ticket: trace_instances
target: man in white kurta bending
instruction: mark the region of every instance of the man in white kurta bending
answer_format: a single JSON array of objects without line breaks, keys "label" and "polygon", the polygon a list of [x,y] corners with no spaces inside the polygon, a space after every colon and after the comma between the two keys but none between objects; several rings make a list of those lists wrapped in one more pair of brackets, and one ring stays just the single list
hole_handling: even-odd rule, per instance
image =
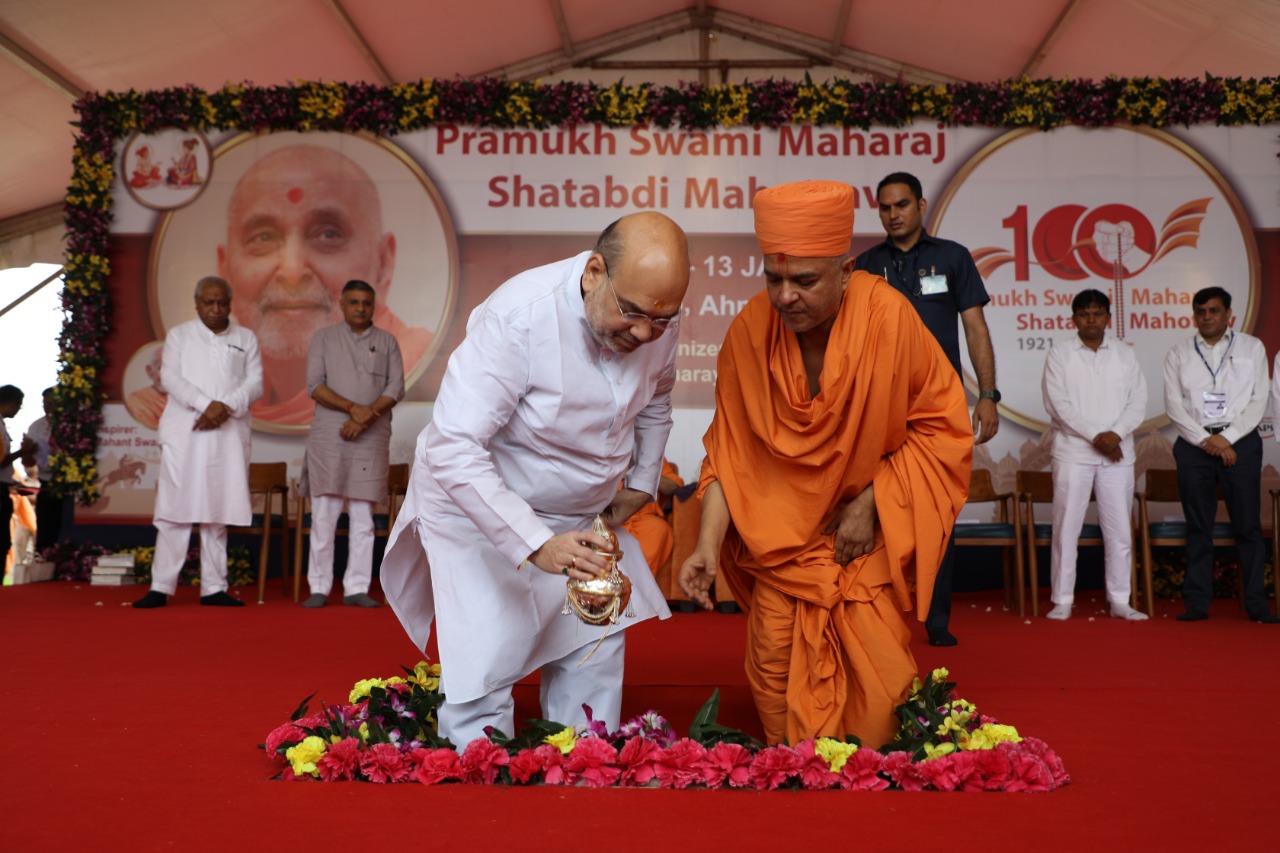
[{"label": "man in white kurta bending", "polygon": [[1051,561],[1052,608],[1046,617],[1060,621],[1070,618],[1074,597],[1078,543],[1091,493],[1095,495],[1104,545],[1105,584],[1111,617],[1145,620],[1148,616],[1130,607],[1132,548],[1131,506],[1133,501],[1135,462],[1133,433],[1146,417],[1147,385],[1132,348],[1108,333],[1110,299],[1105,293],[1091,289],[1080,292],[1071,303],[1077,336],[1054,344],[1046,359],[1042,383],[1044,402],[1053,429],[1052,466],[1054,486]]},{"label": "man in white kurta bending", "polygon": [[161,462],[153,524],[157,529],[151,591],[132,605],[137,608],[162,607],[176,590],[179,573],[185,561],[193,522],[200,527],[201,605],[242,606],[242,602],[227,593],[226,525],[245,526],[252,520],[247,474],[250,457],[250,405],[262,395],[263,377],[258,341],[252,332],[230,322],[231,294],[226,280],[207,276],[197,284],[195,294],[196,319],[176,326],[166,334],[161,379],[169,399],[159,423]]},{"label": "man in white kurta bending", "polygon": [[[511,685],[540,667],[543,717],[570,725],[585,722],[583,705],[613,730],[619,724],[625,628],[645,618],[670,616],[637,542],[621,523],[656,495],[670,425],[678,322],[689,277],[688,243],[678,225],[658,213],[627,215],[604,230],[593,251],[522,273],[501,286],[469,316],[466,338],[450,357],[429,427],[420,435],[406,503],[397,519],[381,568],[382,587],[413,642],[423,650],[435,620],[446,699],[439,713],[440,732],[461,749],[491,726],[511,734],[514,727]],[[602,512],[619,539],[622,569],[632,580],[634,617],[623,617],[617,625],[595,628],[563,614],[566,575],[587,581],[606,568],[591,546],[608,547],[590,531],[592,517]]]},{"label": "man in white kurta bending", "polygon": [[380,604],[368,594],[371,580],[374,537],[373,505],[386,497],[391,431],[391,410],[404,395],[403,359],[395,336],[373,325],[375,293],[365,281],[351,280],[344,286],[339,304],[345,321],[319,329],[310,342],[307,364],[307,386],[316,406],[308,440],[300,489],[311,496],[310,550],[308,576],[310,595],[303,603],[304,608],[325,607],[333,584],[334,532],[345,501],[349,520],[348,555],[343,581],[343,604],[374,608]]}]

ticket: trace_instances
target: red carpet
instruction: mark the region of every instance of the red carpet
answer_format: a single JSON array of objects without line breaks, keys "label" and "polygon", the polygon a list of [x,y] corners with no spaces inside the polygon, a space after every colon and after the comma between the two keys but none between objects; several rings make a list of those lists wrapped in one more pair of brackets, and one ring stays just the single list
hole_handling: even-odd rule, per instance
[{"label": "red carpet", "polygon": [[[922,670],[946,664],[960,685],[957,693],[1058,750],[1074,782],[1052,795],[986,794],[608,790],[270,782],[271,764],[255,746],[309,693],[336,702],[358,678],[392,675],[419,659],[388,608],[303,610],[270,590],[267,605],[232,610],[198,607],[195,590],[184,589],[168,608],[144,613],[121,606],[144,591],[50,583],[0,590],[3,739],[0,743],[0,850],[347,850],[375,846],[451,850],[646,850],[826,848],[988,850],[1275,850],[1274,712],[1280,705],[1280,627],[1248,623],[1234,601],[1219,601],[1207,623],[1176,624],[1169,604],[1151,624],[1110,621],[1084,595],[1071,622],[1024,621],[1002,612],[995,594],[958,595],[953,627],[963,644],[954,649],[914,648]],[[657,707],[682,731],[716,684],[723,688],[721,722],[759,732],[740,667],[744,617],[695,613],[630,631],[625,715]],[[519,688],[520,713],[536,714],[536,687]]]}]

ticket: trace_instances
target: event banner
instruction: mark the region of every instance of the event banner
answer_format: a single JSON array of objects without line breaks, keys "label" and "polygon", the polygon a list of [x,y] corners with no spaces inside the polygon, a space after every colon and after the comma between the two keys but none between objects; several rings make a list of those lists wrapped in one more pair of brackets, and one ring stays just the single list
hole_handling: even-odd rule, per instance
[{"label": "event banner", "polygon": [[[99,450],[101,500],[78,511],[82,520],[142,520],[151,514],[159,457],[156,424],[165,404],[159,361],[166,330],[195,317],[193,288],[203,275],[221,275],[232,284],[234,320],[257,333],[263,354],[266,393],[254,409],[254,461],[287,461],[297,475],[314,404],[306,394],[306,346],[316,329],[341,320],[337,296],[347,279],[368,280],[377,292],[376,324],[397,336],[404,358],[408,393],[394,413],[393,461],[410,461],[418,432],[425,426],[449,355],[462,338],[469,313],[509,276],[590,249],[603,226],[629,212],[652,210],[671,216],[690,235],[691,283],[683,307],[669,456],[687,476],[697,476],[703,432],[711,418],[720,343],[743,303],[765,286],[753,234],[752,197],[766,185],[816,178],[848,182],[856,189],[855,254],[884,240],[875,186],[888,173],[907,170],[923,183],[929,232],[962,243],[973,254],[991,297],[984,311],[995,347],[1002,416],[1001,433],[975,456],[975,464],[1001,472],[1047,465],[1036,460],[1046,422],[1039,381],[1051,342],[1073,335],[1070,301],[1083,288],[1101,289],[1112,297],[1112,332],[1139,355],[1149,387],[1146,433],[1172,435],[1163,413],[1162,364],[1169,347],[1193,333],[1191,295],[1203,286],[1221,285],[1233,294],[1233,325],[1261,337],[1272,355],[1280,346],[1280,301],[1266,285],[1280,275],[1280,209],[1275,128],[991,130],[919,122],[905,127],[840,128],[805,125],[693,131],[585,126],[532,130],[443,125],[389,138],[335,132],[207,135],[178,129],[125,139],[118,147],[110,261],[115,324],[107,349],[105,420]],[[972,398],[976,388],[966,352],[963,378]]]}]

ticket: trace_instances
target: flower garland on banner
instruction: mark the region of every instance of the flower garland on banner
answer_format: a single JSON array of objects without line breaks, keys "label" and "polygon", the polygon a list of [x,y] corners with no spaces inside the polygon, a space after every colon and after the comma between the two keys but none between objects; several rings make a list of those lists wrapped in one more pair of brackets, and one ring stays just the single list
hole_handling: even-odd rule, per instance
[{"label": "flower garland on banner", "polygon": [[1201,124],[1258,125],[1280,121],[1279,78],[1107,78],[1101,81],[1027,78],[990,83],[920,84],[839,79],[817,84],[806,76],[803,81],[771,80],[714,86],[690,83],[673,86],[561,82],[550,84],[492,78],[418,81],[393,85],[306,82],[269,88],[234,83],[212,92],[189,86],[162,90],[88,93],[79,100],[72,178],[64,208],[67,236],[61,366],[53,404],[50,464],[55,488],[91,505],[98,497],[96,453],[102,401],[101,378],[112,307],[107,290],[110,201],[116,143],[132,132],[150,133],[173,127],[204,131],[363,131],[386,137],[449,122],[493,128],[543,128],[595,123],[613,127],[639,125],[696,130],[750,126],[774,128],[788,124],[900,127],[920,118],[958,126],[1055,128],[1068,124],[1097,128],[1122,123],[1154,127]]},{"label": "flower garland on banner", "polygon": [[359,680],[350,691],[348,702],[308,714],[308,696],[289,720],[269,733],[262,747],[280,770],[277,778],[292,780],[446,783],[603,787],[724,788],[816,790],[907,790],[1048,792],[1071,781],[1058,755],[1046,744],[978,712],[973,704],[952,695],[955,685],[944,667],[932,671],[922,683],[916,679],[909,697],[897,710],[901,725],[895,740],[878,751],[860,746],[856,737],[808,739],[798,744],[766,747],[748,734],[717,724],[719,691],[699,710],[687,737],[679,738],[667,721],[654,710],[636,717],[612,733],[584,707],[589,722],[576,727],[535,719],[513,738],[495,729],[458,750],[436,731],[436,712],[445,697],[439,692],[440,665],[421,661],[403,677]]}]

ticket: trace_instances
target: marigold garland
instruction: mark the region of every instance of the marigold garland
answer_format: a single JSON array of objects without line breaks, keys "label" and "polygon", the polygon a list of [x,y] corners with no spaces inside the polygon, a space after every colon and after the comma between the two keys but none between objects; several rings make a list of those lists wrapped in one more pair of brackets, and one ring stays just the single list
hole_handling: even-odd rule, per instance
[{"label": "marigold garland", "polygon": [[673,86],[563,82],[546,84],[492,78],[418,81],[385,87],[371,84],[304,81],[274,88],[231,83],[213,92],[189,86],[161,90],[89,93],[79,99],[73,175],[63,207],[68,239],[63,304],[66,318],[61,338],[61,368],[53,402],[50,464],[55,488],[87,505],[98,499],[96,456],[102,397],[100,378],[112,309],[107,289],[110,202],[115,144],[132,132],[151,133],[173,127],[210,131],[362,131],[388,136],[450,122],[497,128],[542,128],[597,123],[617,128],[640,124],[697,130],[748,125],[772,128],[791,123],[854,126],[901,126],[920,118],[955,126],[1030,127],[1048,130],[1071,123],[1091,128],[1123,123],[1156,127],[1213,123],[1230,126],[1267,124],[1280,120],[1276,78],[1206,78],[1107,78],[1101,81],[1027,78],[990,83],[920,84],[834,79],[827,82],[772,80],[722,85],[684,84]]}]

